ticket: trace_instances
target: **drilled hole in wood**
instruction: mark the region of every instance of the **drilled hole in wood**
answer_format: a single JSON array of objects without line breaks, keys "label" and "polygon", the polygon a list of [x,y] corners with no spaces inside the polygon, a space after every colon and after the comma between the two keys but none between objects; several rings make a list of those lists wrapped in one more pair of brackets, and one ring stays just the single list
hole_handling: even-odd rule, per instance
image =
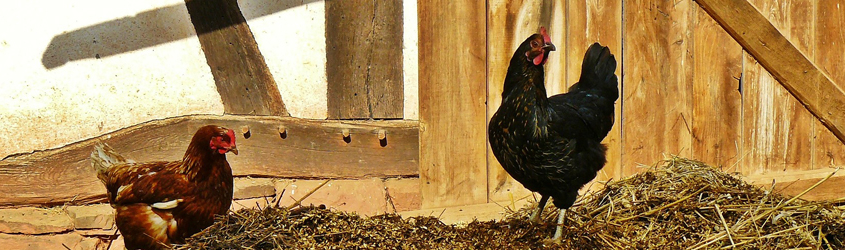
[{"label": "drilled hole in wood", "polygon": [[387,145],[387,136],[386,138],[387,133],[385,130],[381,129],[380,129],[377,134],[380,144],[381,147],[386,147]]},{"label": "drilled hole in wood", "polygon": [[287,134],[286,127],[282,125],[283,126],[279,126],[278,131],[281,139],[285,139],[287,138]]},{"label": "drilled hole in wood", "polygon": [[351,134],[349,129],[343,129],[342,131],[343,141],[347,143],[347,144],[351,142]]},{"label": "drilled hole in wood", "polygon": [[245,139],[249,139],[251,137],[251,133],[250,129],[248,125],[241,126],[241,131]]}]

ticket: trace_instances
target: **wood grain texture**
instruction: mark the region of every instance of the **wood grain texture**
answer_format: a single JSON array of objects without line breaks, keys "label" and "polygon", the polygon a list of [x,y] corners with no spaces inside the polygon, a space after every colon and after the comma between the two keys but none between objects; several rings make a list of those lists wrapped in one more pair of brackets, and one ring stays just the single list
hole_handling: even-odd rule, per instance
[{"label": "wood grain texture", "polygon": [[[742,145],[748,152],[744,159],[742,172],[748,174],[772,171],[801,170],[812,168],[813,128],[814,117],[750,55],[746,53],[744,57],[743,78],[743,115],[744,119],[743,130],[744,137]],[[755,0],[751,2],[781,33],[801,50],[807,52],[812,52],[813,4],[809,1],[773,1]],[[811,57],[812,53],[805,54]]]},{"label": "wood grain texture", "polygon": [[627,176],[640,171],[639,164],[652,164],[663,158],[663,154],[674,154],[687,157],[691,156],[692,124],[692,97],[693,93],[692,78],[692,42],[691,13],[692,2],[652,1],[638,0],[625,2],[624,13],[625,19],[624,28],[622,92],[622,176]]},{"label": "wood grain texture", "polygon": [[694,16],[695,22],[693,29],[693,67],[692,126],[692,157],[707,162],[715,166],[720,166],[724,169],[736,167],[742,152],[741,142],[742,100],[740,89],[740,78],[742,74],[742,48],[706,13],[697,6],[693,6],[690,15]]},{"label": "wood grain texture", "polygon": [[[817,2],[814,44],[814,61],[830,78],[839,88],[845,88],[845,43],[845,0],[826,0]],[[813,156],[813,167],[838,166],[845,165],[845,144],[841,143],[820,121],[814,119],[815,150]]]},{"label": "wood grain texture", "polygon": [[251,31],[240,11],[236,0],[186,0],[186,5],[199,40],[222,100],[225,114],[236,114],[289,116],[274,79],[261,54]]},{"label": "wood grain texture", "polygon": [[530,204],[528,200],[524,199],[506,203],[495,203],[475,204],[442,208],[424,209],[401,212],[397,213],[404,218],[408,218],[420,216],[426,217],[430,216],[437,217],[442,223],[455,225],[472,223],[474,220],[480,221],[503,220],[507,218],[509,210],[514,211],[518,210]]},{"label": "wood grain texture", "polygon": [[841,141],[845,141],[845,91],[834,83],[815,65],[764,17],[751,4],[744,0],[701,0],[696,1],[747,50],[794,96],[803,104]]},{"label": "wood grain texture", "polygon": [[[774,188],[775,192],[786,195],[794,196],[806,190],[817,182],[831,174],[835,170],[831,168],[822,168],[811,170],[797,170],[793,171],[751,175],[741,178],[747,182],[767,190],[771,188],[774,181]],[[841,169],[833,176],[800,198],[802,199],[816,201],[831,200],[845,198],[845,194],[841,192],[841,188],[845,183],[845,173]]]},{"label": "wood grain texture", "polygon": [[[540,6],[539,19],[537,19],[539,25],[546,27],[553,43],[556,47],[556,51],[552,52],[546,62],[545,86],[549,96],[567,92],[569,86],[574,83],[566,83],[567,69],[567,54],[570,48],[567,41],[571,24],[567,21],[567,11],[568,5],[566,1],[557,1],[543,0]],[[524,36],[520,42],[524,41],[527,36]],[[539,32],[535,28],[534,33]],[[516,50],[515,46],[512,52]]]},{"label": "wood grain texture", "polygon": [[[487,14],[487,82],[487,111],[485,125],[501,105],[504,80],[510,60],[514,52],[521,43],[531,35],[539,32],[539,27],[546,27],[553,43],[557,46],[557,51],[551,53],[547,60],[546,69],[547,87],[559,84],[549,79],[561,79],[557,75],[563,75],[564,65],[560,51],[566,51],[563,46],[565,39],[565,26],[556,23],[551,25],[553,10],[564,5],[547,0],[529,0],[519,1],[489,0]],[[503,169],[487,143],[487,155],[488,201],[506,201],[531,194],[523,185],[516,181]],[[553,90],[549,89],[549,94],[558,93]],[[559,15],[564,13],[555,13]]]},{"label": "wood grain texture", "polygon": [[[124,156],[137,162],[181,160],[191,138],[199,127],[209,124],[221,125],[239,131],[244,125],[249,128],[249,139],[239,133],[237,144],[241,154],[227,156],[236,176],[249,176],[295,178],[347,178],[409,176],[418,175],[418,123],[406,121],[374,122],[347,122],[261,116],[222,116],[194,115],[147,122],[60,148],[7,157],[0,162],[0,179],[4,180],[0,185],[0,205],[59,204],[70,201],[81,203],[103,201],[105,190],[95,175],[89,157],[95,143],[103,140]],[[377,138],[378,130],[387,130],[386,145]],[[350,130],[350,142],[345,142],[341,134],[344,129]],[[283,137],[279,131],[280,125],[285,128]]]},{"label": "wood grain texture", "polygon": [[455,1],[433,0],[418,2],[419,40],[420,153],[420,169],[422,208],[428,208],[483,203],[487,202],[486,111],[486,34],[486,9],[484,1]]},{"label": "wood grain texture", "polygon": [[[560,51],[565,58],[565,80],[561,83],[570,86],[579,80],[584,55],[591,44],[597,42],[608,47],[617,60],[616,74],[619,79],[621,97],[623,60],[622,45],[622,1],[612,0],[580,0],[578,1],[566,1],[566,18],[567,30],[565,51]],[[606,180],[610,178],[618,179],[622,177],[621,163],[622,99],[616,101],[615,110],[615,124],[603,142],[608,147],[607,154],[607,162],[604,168],[599,172],[597,180]]]},{"label": "wood grain texture", "polygon": [[369,119],[402,118],[404,109],[403,74],[403,57],[402,53],[403,43],[402,0],[390,0],[388,1],[327,1],[325,5],[326,31],[328,118],[333,119]]}]

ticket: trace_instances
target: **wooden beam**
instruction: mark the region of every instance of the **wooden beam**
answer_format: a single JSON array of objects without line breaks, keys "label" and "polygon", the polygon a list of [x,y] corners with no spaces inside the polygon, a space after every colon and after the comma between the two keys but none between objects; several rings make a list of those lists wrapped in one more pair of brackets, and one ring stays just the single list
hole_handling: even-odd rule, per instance
[{"label": "wooden beam", "polygon": [[845,96],[845,92],[840,88],[786,38],[759,12],[749,3],[745,0],[696,0],[702,7],[706,11],[768,71],[794,96],[828,128],[841,142],[845,142]]},{"label": "wooden beam", "polygon": [[264,115],[276,115],[289,116],[271,72],[267,66],[250,29],[241,13],[236,0],[186,0],[186,5],[199,40],[222,100],[225,114]]},{"label": "wooden beam", "polygon": [[[822,179],[828,176],[835,169],[822,169],[798,171],[790,171],[753,175],[742,178],[747,182],[767,190],[771,188],[774,181],[774,191],[780,194],[794,196],[804,191]],[[845,185],[845,171],[840,171],[811,191],[801,197],[802,199],[818,201],[845,198],[845,194],[841,191],[841,187]]]},{"label": "wooden beam", "polygon": [[419,90],[420,112],[420,169],[422,208],[428,208],[483,203],[487,203],[486,132],[486,34],[486,7],[484,1],[452,0],[418,1],[419,35]]},{"label": "wooden beam", "polygon": [[403,15],[402,0],[390,0],[388,1],[326,1],[325,6],[326,24],[326,32],[328,117],[332,119],[366,119],[403,118],[404,105],[403,64]]},{"label": "wooden beam", "polygon": [[[417,122],[408,121],[348,122],[260,116],[224,116],[194,115],[147,122],[60,148],[10,156],[0,162],[0,195],[0,205],[62,204],[73,201],[79,203],[101,201],[106,191],[96,178],[89,157],[95,143],[101,141],[106,142],[126,157],[137,162],[180,160],[193,134],[199,127],[209,124],[216,124],[240,131],[247,127],[249,134],[241,134],[237,141],[240,155],[229,155],[228,159],[236,176],[250,176],[296,178],[348,178],[414,176],[419,175],[418,156],[419,131]],[[385,130],[386,140],[378,140],[378,133]],[[349,131],[349,138],[342,137],[343,131]]]},{"label": "wooden beam", "polygon": [[427,216],[437,217],[442,223],[454,225],[461,224],[465,225],[474,221],[478,221],[505,220],[510,213],[509,211],[516,211],[528,205],[534,199],[519,199],[508,203],[486,203],[440,208],[436,208],[424,209],[400,212],[398,214],[404,218],[416,217],[420,216],[429,217]]}]

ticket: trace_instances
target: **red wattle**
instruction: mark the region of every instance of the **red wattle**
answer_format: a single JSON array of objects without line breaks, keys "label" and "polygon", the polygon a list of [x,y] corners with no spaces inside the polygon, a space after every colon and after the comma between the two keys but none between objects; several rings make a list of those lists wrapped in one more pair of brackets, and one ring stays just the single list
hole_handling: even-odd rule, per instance
[{"label": "red wattle", "polygon": [[545,55],[541,54],[537,56],[533,59],[533,63],[536,65],[541,65],[542,61],[543,63],[544,56]]}]

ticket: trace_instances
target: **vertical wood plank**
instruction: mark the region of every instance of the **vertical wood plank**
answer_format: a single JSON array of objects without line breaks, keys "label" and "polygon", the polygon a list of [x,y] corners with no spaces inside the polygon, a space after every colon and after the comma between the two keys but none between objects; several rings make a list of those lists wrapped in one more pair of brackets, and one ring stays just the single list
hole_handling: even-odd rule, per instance
[{"label": "vertical wood plank", "polygon": [[657,1],[633,0],[625,2],[624,12],[623,67],[622,124],[622,175],[627,176],[640,171],[638,164],[652,164],[663,158],[662,154],[673,154],[690,157],[691,147],[691,127],[692,73],[691,48],[692,36],[690,9],[692,1]]},{"label": "vertical wood plank", "polygon": [[[814,47],[815,55],[814,60],[839,88],[845,88],[845,53],[845,17],[845,0],[825,0],[817,2]],[[820,168],[831,166],[840,166],[845,165],[845,145],[834,136],[818,119],[814,119],[815,149],[813,153],[813,167]]]},{"label": "vertical wood plank", "polygon": [[390,0],[388,1],[327,1],[325,5],[326,20],[327,74],[328,115],[330,119],[402,118],[404,109],[403,74],[403,60],[402,53],[403,43],[402,0]]},{"label": "vertical wood plank", "polygon": [[695,17],[694,31],[693,70],[693,108],[692,127],[693,135],[692,148],[693,158],[721,167],[727,171],[737,171],[736,167],[741,156],[741,134],[742,96],[740,92],[740,79],[742,72],[742,47],[699,6],[693,5],[691,14]]},{"label": "vertical wood plank", "polygon": [[289,116],[271,72],[267,66],[250,29],[241,13],[236,0],[186,0],[186,5],[199,40],[224,105],[224,112],[228,114],[275,115]]},{"label": "vertical wood plank", "polygon": [[422,207],[428,208],[483,203],[487,202],[486,131],[486,19],[485,1],[459,1],[433,0],[418,2],[419,32],[419,58],[420,138],[420,172]]},{"label": "vertical wood plank", "polygon": [[[565,58],[565,77],[563,83],[567,88],[579,80],[584,55],[588,47],[593,43],[598,42],[608,47],[615,56],[617,61],[616,75],[620,78],[620,94],[622,87],[622,71],[623,67],[622,40],[622,1],[614,0],[582,0],[578,1],[567,1],[567,22],[566,50],[561,52]],[[607,155],[607,163],[598,175],[597,180],[617,179],[621,178],[621,163],[622,99],[616,101],[615,110],[615,123],[608,135],[602,142],[608,146]],[[565,89],[559,93],[565,92]]]},{"label": "vertical wood plank", "polygon": [[[501,105],[503,86],[504,80],[511,57],[516,49],[527,37],[538,32],[541,26],[546,27],[552,40],[557,47],[557,51],[552,52],[546,62],[546,85],[552,84],[548,79],[557,75],[562,75],[562,58],[558,51],[565,51],[564,47],[560,46],[565,36],[565,27],[560,23],[551,24],[555,16],[563,13],[554,13],[562,4],[547,0],[519,0],[515,1],[497,0],[488,0],[487,21],[487,90],[487,112],[486,121],[488,121]],[[527,196],[530,192],[512,178],[501,166],[487,143],[487,155],[488,201],[508,201],[512,198],[519,198]],[[562,17],[557,19],[562,21]]]},{"label": "vertical wood plank", "polygon": [[[546,26],[553,43],[556,47],[556,51],[552,52],[546,62],[545,84],[548,96],[567,92],[568,86],[566,79],[567,69],[566,52],[570,49],[567,45],[568,32],[570,25],[567,20],[567,3],[564,1],[558,1],[544,0],[544,16],[549,16],[548,19],[545,18],[541,19],[540,25]],[[550,20],[546,24],[545,20]]]},{"label": "vertical wood plank", "polygon": [[[742,172],[749,174],[772,171],[801,170],[810,169],[812,165],[812,153],[813,141],[813,125],[815,117],[799,102],[767,71],[750,55],[745,51],[743,73],[743,132],[744,136],[742,148],[746,149],[748,155],[744,158]],[[806,52],[811,52],[813,19],[813,6],[810,1],[798,0],[773,1],[765,0],[751,0],[750,2],[786,37],[799,49]],[[812,53],[806,55],[812,58]]]}]

